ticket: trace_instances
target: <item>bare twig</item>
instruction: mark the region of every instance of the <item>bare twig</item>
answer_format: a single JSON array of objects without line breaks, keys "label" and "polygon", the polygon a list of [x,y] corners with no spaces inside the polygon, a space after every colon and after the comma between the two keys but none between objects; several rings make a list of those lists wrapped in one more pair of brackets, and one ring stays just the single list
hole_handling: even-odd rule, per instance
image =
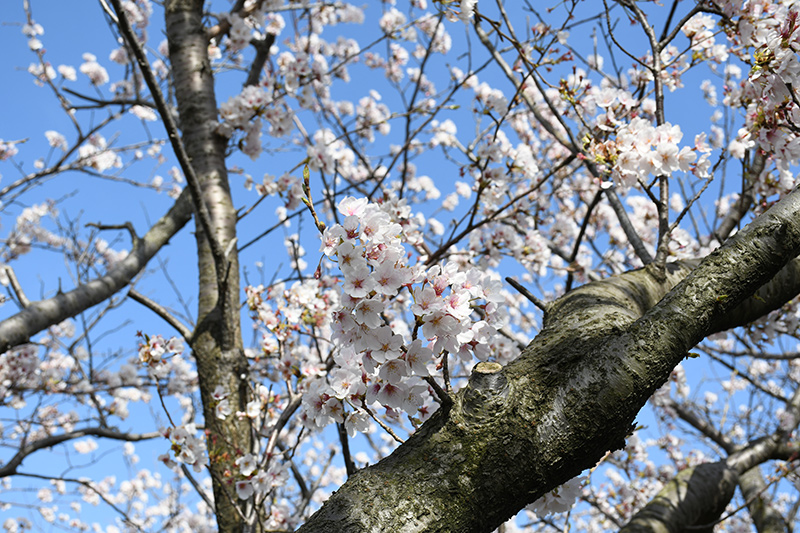
[{"label": "bare twig", "polygon": [[534,295],[526,288],[514,279],[510,277],[506,277],[505,280],[530,301],[537,307],[546,313],[548,309],[548,304],[545,302],[539,299]]},{"label": "bare twig", "polygon": [[135,301],[143,305],[158,315],[179,332],[189,345],[191,345],[192,339],[192,333],[187,326],[186,326],[162,306],[133,288],[128,290],[128,296]]}]

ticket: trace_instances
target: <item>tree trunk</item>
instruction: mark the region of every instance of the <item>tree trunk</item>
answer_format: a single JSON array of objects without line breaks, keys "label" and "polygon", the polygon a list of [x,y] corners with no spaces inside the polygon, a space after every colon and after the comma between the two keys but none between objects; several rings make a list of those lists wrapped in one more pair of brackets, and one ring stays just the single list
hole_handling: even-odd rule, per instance
[{"label": "tree trunk", "polygon": [[234,460],[251,449],[251,436],[248,421],[230,415],[226,420],[217,419],[212,394],[217,386],[223,387],[234,410],[243,411],[247,400],[247,380],[248,365],[244,354],[240,330],[238,257],[235,244],[237,219],[230,194],[225,162],[226,140],[216,133],[217,109],[212,71],[207,53],[208,44],[202,19],[203,0],[171,0],[165,4],[166,29],[183,141],[200,185],[202,203],[207,207],[214,236],[227,253],[224,258],[214,256],[209,241],[200,224],[196,224],[199,278],[198,299],[198,324],[192,336],[191,345],[197,366],[205,423],[218,526],[221,532],[242,531],[243,522],[231,476],[235,469]]},{"label": "tree trunk", "polygon": [[439,411],[390,456],[351,477],[298,532],[490,532],[524,506],[593,465],[608,451],[622,448],[639,410],[698,341],[717,330],[748,322],[785,303],[800,291],[799,261],[791,261],[800,251],[800,191],[793,192],[693,269],[685,264],[668,264],[663,272],[650,267],[589,284],[573,291],[548,306],[543,329],[515,361],[501,369],[498,365],[477,365],[467,386],[455,395],[452,409]]}]

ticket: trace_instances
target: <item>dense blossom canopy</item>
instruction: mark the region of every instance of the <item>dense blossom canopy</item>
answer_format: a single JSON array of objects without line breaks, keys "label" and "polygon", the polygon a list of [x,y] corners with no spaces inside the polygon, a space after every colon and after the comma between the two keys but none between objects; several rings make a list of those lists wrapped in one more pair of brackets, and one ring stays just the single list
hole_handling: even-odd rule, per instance
[{"label": "dense blossom canopy", "polygon": [[[31,105],[48,109],[23,127],[7,120],[0,130],[0,182],[2,318],[0,328],[0,505],[3,530],[216,531],[230,515],[268,531],[290,531],[301,525],[357,470],[380,461],[463,394],[476,363],[510,363],[542,328],[547,305],[579,286],[643,267],[704,258],[793,189],[800,156],[800,3],[793,0],[564,1],[543,7],[531,2],[417,0],[359,3],[270,0],[206,1],[202,17],[180,19],[173,1],[113,0],[64,9],[28,0],[0,15],[15,44],[7,52],[26,79],[7,82]],[[798,311],[789,294],[785,304],[747,326],[708,336],[653,395],[622,449],[608,452],[595,467],[537,499],[501,527],[503,531],[604,531],[622,527],[682,470],[725,459],[761,438],[795,438],[800,415],[800,361],[797,340]],[[764,530],[752,504],[756,497],[789,528],[798,510],[796,460],[771,456],[750,470],[719,520],[718,531]],[[58,25],[83,26],[82,18],[109,26],[112,37],[71,46]]]}]

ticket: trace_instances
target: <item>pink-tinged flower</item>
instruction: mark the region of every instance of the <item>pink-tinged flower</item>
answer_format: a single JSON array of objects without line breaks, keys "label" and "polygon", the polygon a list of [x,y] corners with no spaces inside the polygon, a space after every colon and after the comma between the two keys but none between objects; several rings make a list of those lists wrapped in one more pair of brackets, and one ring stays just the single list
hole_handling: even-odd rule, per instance
[{"label": "pink-tinged flower", "polygon": [[57,68],[58,72],[68,81],[76,81],[77,77],[76,71],[74,67],[66,65],[59,65]]},{"label": "pink-tinged flower", "polygon": [[344,229],[338,225],[333,225],[326,228],[323,234],[320,250],[323,253],[327,256],[332,258],[337,248],[343,240],[345,235]]},{"label": "pink-tinged flower", "polygon": [[423,347],[421,339],[415,339],[408,347],[407,351],[404,355],[404,358],[412,374],[419,376],[428,376],[429,372],[427,365],[432,359],[433,353],[428,347]]},{"label": "pink-tinged flower", "polygon": [[387,382],[383,382],[375,398],[381,405],[394,408],[401,408],[401,407],[406,399],[406,390],[404,386],[398,384],[394,384]]},{"label": "pink-tinged flower", "polygon": [[44,132],[50,146],[55,148],[59,148],[62,150],[66,150],[68,146],[66,139],[63,135],[56,131],[50,130]]},{"label": "pink-tinged flower", "polygon": [[224,399],[228,397],[228,393],[225,391],[225,387],[221,385],[217,385],[212,396],[216,401],[224,400]]},{"label": "pink-tinged flower", "polygon": [[266,473],[266,479],[268,482],[270,489],[284,485],[289,478],[289,474],[286,463],[280,463],[272,461]]},{"label": "pink-tinged flower", "polygon": [[367,413],[360,411],[350,412],[345,421],[345,427],[350,437],[354,437],[358,431],[363,433],[368,432],[371,426],[371,420]]},{"label": "pink-tinged flower", "polygon": [[246,477],[250,476],[254,472],[257,467],[256,457],[249,453],[235,460],[235,465],[239,467],[241,474]]},{"label": "pink-tinged flower", "polygon": [[257,418],[262,411],[262,403],[261,399],[254,399],[247,403],[245,413],[248,418],[253,419]]},{"label": "pink-tinged flower", "polygon": [[342,199],[337,206],[340,213],[346,216],[354,216],[358,217],[362,216],[365,211],[368,201],[366,198],[357,198],[348,196]]},{"label": "pink-tinged flower", "polygon": [[345,241],[336,247],[336,252],[339,268],[345,275],[349,272],[362,268],[366,268],[366,261],[363,256],[363,248],[360,246],[356,248],[351,242]]},{"label": "pink-tinged flower", "polygon": [[376,282],[376,292],[389,296],[395,295],[398,291],[407,281],[405,274],[405,269],[386,262],[377,266],[373,273],[373,277]]},{"label": "pink-tinged flower", "polygon": [[443,310],[459,320],[466,318],[471,314],[470,295],[468,291],[454,289],[444,300],[444,305]]},{"label": "pink-tinged flower", "polygon": [[400,225],[392,222],[391,221],[388,214],[382,211],[375,210],[366,214],[363,218],[363,226],[362,231],[365,236],[375,242],[380,242],[384,243],[389,241],[401,233],[402,229]]},{"label": "pink-tinged flower", "polygon": [[167,343],[166,350],[172,353],[181,353],[184,349],[184,345],[182,340],[176,337],[171,337]]},{"label": "pink-tinged flower", "polygon": [[673,125],[668,122],[661,125],[656,128],[657,138],[659,143],[676,144],[681,140],[683,135],[679,125]]},{"label": "pink-tinged flower", "polygon": [[97,441],[91,438],[88,438],[83,440],[75,442],[73,445],[76,452],[80,454],[87,454],[92,452],[98,449]]},{"label": "pink-tinged flower", "polygon": [[224,420],[233,412],[232,408],[228,399],[226,398],[218,403],[215,408],[215,415],[217,419]]},{"label": "pink-tinged flower", "polygon": [[355,320],[359,323],[371,329],[378,328],[383,322],[380,314],[384,309],[384,305],[380,300],[372,298],[374,299],[366,299],[359,302],[354,310]]},{"label": "pink-tinged flower", "polygon": [[443,301],[437,294],[434,288],[429,285],[425,285],[424,287],[415,287],[412,292],[414,299],[414,303],[411,307],[411,312],[415,315],[420,317],[437,311],[443,309]]},{"label": "pink-tinged flower", "polygon": [[79,70],[83,73],[88,76],[92,84],[97,86],[105,84],[110,80],[107,71],[96,60],[96,56],[90,53],[86,53],[82,56],[85,62],[80,66]]},{"label": "pink-tinged flower", "polygon": [[687,172],[691,170],[691,164],[696,160],[697,156],[695,152],[688,147],[684,146],[679,152],[677,156],[678,162],[679,167],[681,171]]},{"label": "pink-tinged flower", "polygon": [[360,218],[354,215],[351,215],[346,217],[342,224],[342,227],[344,231],[344,238],[350,240],[354,240],[360,237],[361,233],[359,229],[360,222]]},{"label": "pink-tinged flower", "polygon": [[376,287],[376,283],[371,276],[371,273],[367,267],[364,266],[346,274],[343,286],[344,292],[354,298],[362,298],[368,295]]},{"label": "pink-tinged flower", "polygon": [[637,172],[640,159],[641,159],[640,155],[634,150],[625,150],[619,154],[616,163],[617,168],[622,171],[633,173]]},{"label": "pink-tinged flower", "polygon": [[354,371],[348,368],[339,367],[334,369],[329,375],[329,380],[331,388],[336,398],[343,400],[363,393],[365,389],[361,374]]},{"label": "pink-tinged flower", "polygon": [[426,316],[423,326],[423,334],[426,338],[431,339],[435,337],[454,335],[458,333],[459,325],[459,321],[452,316],[442,311],[437,311]]},{"label": "pink-tinged flower", "polygon": [[658,163],[658,167],[662,173],[669,175],[679,168],[678,153],[677,145],[666,142],[662,142],[657,145],[656,150],[656,156]]},{"label": "pink-tinged flower", "polygon": [[143,106],[139,105],[135,105],[128,111],[134,115],[138,118],[145,121],[154,121],[158,119],[157,115],[154,110],[148,107]]},{"label": "pink-tinged flower", "polygon": [[252,484],[249,480],[243,480],[235,482],[235,489],[238,497],[243,500],[246,500],[251,497],[254,493],[254,488]]},{"label": "pink-tinged flower", "polygon": [[428,387],[426,383],[419,378],[412,378],[405,383],[405,393],[400,408],[407,413],[411,415],[416,415],[419,408],[424,405],[427,394]]},{"label": "pink-tinged flower", "polygon": [[369,336],[369,342],[372,348],[371,352],[371,356],[376,362],[381,363],[390,359],[401,357],[400,349],[403,343],[402,337],[393,333],[391,328],[387,326],[383,326],[371,332]]},{"label": "pink-tinged flower", "polygon": [[407,375],[407,364],[401,359],[390,359],[383,363],[381,366],[378,374],[380,378],[389,383],[400,383]]},{"label": "pink-tinged flower", "polygon": [[707,153],[711,151],[711,147],[707,144],[707,134],[705,132],[695,135],[695,149],[702,153]]}]

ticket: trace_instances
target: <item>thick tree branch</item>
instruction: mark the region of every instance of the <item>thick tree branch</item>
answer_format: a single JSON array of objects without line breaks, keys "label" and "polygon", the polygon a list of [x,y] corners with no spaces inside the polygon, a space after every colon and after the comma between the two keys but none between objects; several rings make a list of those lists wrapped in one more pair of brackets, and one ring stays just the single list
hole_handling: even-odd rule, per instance
[{"label": "thick tree branch", "polygon": [[732,498],[739,476],[723,462],[707,463],[688,468],[682,471],[660,491],[656,497],[634,516],[628,524],[620,529],[620,533],[651,533],[673,531],[683,531],[692,526],[692,530],[701,533],[712,533],[714,524]]},{"label": "thick tree branch", "polygon": [[106,274],[74,289],[65,293],[59,292],[55,297],[35,302],[16,314],[0,322],[0,353],[27,342],[32,336],[50,326],[58,323],[100,303],[126,286],[145,266],[152,257],[190,220],[192,213],[192,206],[189,193],[184,191],[172,207],[147,233],[127,257],[109,269]]},{"label": "thick tree branch", "polygon": [[218,114],[214,75],[208,53],[203,0],[169,0],[164,3],[165,22],[176,102],[180,118],[182,142],[198,180],[197,206],[208,209],[208,224],[199,225],[195,238],[198,266],[198,316],[191,343],[197,367],[198,380],[209,447],[209,466],[214,494],[216,520],[220,531],[240,531],[255,524],[258,518],[255,508],[237,499],[230,483],[232,473],[237,469],[235,462],[244,450],[252,449],[253,434],[249,418],[232,417],[222,420],[216,417],[214,392],[217,387],[223,387],[233,410],[244,411],[249,397],[249,364],[244,352],[241,335],[240,278],[236,233],[237,213],[233,206],[226,164],[226,151],[228,140],[217,132]]},{"label": "thick tree branch", "polygon": [[771,504],[766,491],[768,487],[764,479],[760,467],[755,467],[739,476],[739,486],[748,508],[751,517],[758,533],[788,533],[790,530],[780,514]]},{"label": "thick tree branch", "polygon": [[[453,407],[446,412],[440,410],[392,455],[352,476],[300,530],[304,533],[319,531],[367,532],[402,523],[409,532],[455,531],[464,532],[491,531],[527,504],[591,466],[609,450],[621,448],[639,410],[696,342],[720,327],[726,314],[753,301],[749,297],[800,252],[800,192],[794,191],[692,270],[693,265],[667,264],[664,271],[649,267],[582,286],[552,303],[545,316],[544,327],[518,359],[489,376],[472,374],[469,385],[455,395]],[[783,286],[784,302],[800,292],[800,286]]]}]

